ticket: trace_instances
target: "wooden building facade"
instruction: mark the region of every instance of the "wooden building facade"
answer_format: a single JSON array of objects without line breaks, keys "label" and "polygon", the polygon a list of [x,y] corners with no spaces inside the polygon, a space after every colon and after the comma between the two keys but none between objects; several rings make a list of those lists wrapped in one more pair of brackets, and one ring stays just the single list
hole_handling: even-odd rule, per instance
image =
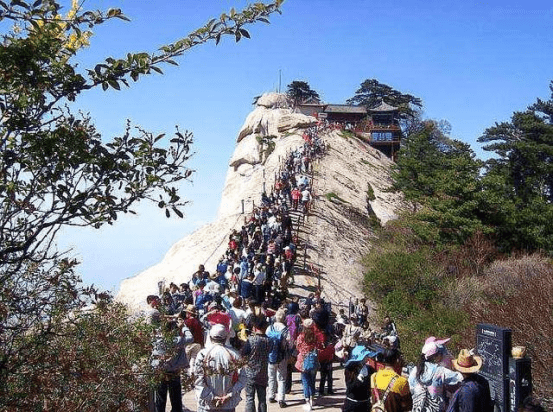
[{"label": "wooden building facade", "polygon": [[402,132],[399,123],[399,112],[398,108],[382,102],[377,107],[370,109],[362,106],[335,104],[311,103],[305,103],[297,106],[297,110],[306,115],[318,117],[320,119],[324,119],[331,123],[340,123],[344,125],[350,125],[355,133],[360,137],[392,159],[395,159],[396,154],[400,147]]}]

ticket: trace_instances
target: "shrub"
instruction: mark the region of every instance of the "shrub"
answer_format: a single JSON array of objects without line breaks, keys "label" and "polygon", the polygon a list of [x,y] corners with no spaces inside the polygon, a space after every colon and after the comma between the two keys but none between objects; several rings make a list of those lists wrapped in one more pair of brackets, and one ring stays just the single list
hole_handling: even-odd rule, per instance
[{"label": "shrub", "polygon": [[[23,341],[36,341],[33,352],[26,352],[12,357],[9,364],[4,366],[8,373],[4,375],[6,380],[0,387],[0,405],[2,409],[32,411],[40,410],[61,411],[122,411],[147,409],[148,393],[154,377],[147,361],[151,351],[151,328],[141,320],[131,320],[125,307],[118,303],[103,303],[95,308],[76,312],[63,319],[51,324],[51,332],[34,331],[19,339]],[[19,362],[24,363],[22,368],[17,367]],[[42,345],[36,345],[42,340]]]},{"label": "shrub", "polygon": [[370,184],[371,183],[368,183],[367,194],[367,201],[372,201],[376,200],[376,197],[374,193],[374,190]]},{"label": "shrub", "polygon": [[343,199],[334,192],[330,192],[330,193],[325,194],[325,198],[331,202],[335,202],[337,201],[341,203],[349,203]]},{"label": "shrub", "polygon": [[[553,371],[550,367],[553,363],[553,289],[551,285],[553,274],[553,268],[549,259],[539,254],[517,257],[494,262],[490,267],[484,277],[479,278],[482,282],[482,289],[487,299],[485,305],[467,307],[470,317],[470,325],[473,326],[480,322],[495,324],[512,329],[512,335],[513,345],[523,345],[527,347],[528,356],[532,358],[532,370],[534,393],[544,400],[547,410],[553,410]],[[463,337],[465,345],[474,345],[474,327],[464,330]]]}]

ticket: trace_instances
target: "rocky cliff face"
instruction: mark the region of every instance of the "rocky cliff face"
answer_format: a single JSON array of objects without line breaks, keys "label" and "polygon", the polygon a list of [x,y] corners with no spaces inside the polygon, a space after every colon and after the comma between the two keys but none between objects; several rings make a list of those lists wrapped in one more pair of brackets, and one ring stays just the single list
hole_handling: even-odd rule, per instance
[{"label": "rocky cliff face", "polygon": [[[328,131],[321,135],[329,147],[327,155],[314,166],[313,187],[316,196],[312,213],[301,222],[300,230],[301,252],[298,263],[307,269],[296,276],[296,288],[292,291],[305,296],[305,290],[313,290],[319,284],[319,277],[313,277],[313,271],[318,271],[324,296],[335,302],[348,300],[350,296],[358,296],[360,292],[361,268],[359,260],[369,247],[372,232],[368,217],[368,193],[374,192],[375,198],[369,205],[382,223],[393,218],[400,203],[398,196],[383,191],[390,184],[389,171],[392,162],[378,151],[354,137],[346,137],[339,131]],[[256,107],[248,116],[238,136],[235,150],[230,160],[217,218],[213,223],[204,226],[175,244],[160,263],[122,282],[117,299],[136,309],[145,307],[145,297],[157,291],[159,281],[182,283],[189,280],[199,264],[205,264],[207,270],[213,271],[218,260],[227,248],[228,235],[233,228],[240,228],[244,221],[242,204],[246,212],[251,212],[253,204],[258,204],[264,185],[269,191],[286,154],[304,143],[302,136],[304,129],[315,124],[315,118],[296,113],[287,106],[284,96],[272,93],[263,95],[258,101]]]}]

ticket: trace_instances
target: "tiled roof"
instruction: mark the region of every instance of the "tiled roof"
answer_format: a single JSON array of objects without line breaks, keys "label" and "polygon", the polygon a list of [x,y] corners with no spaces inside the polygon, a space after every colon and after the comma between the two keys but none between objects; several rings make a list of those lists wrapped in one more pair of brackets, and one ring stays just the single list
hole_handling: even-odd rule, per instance
[{"label": "tiled roof", "polygon": [[367,112],[366,108],[362,106],[345,105],[333,104],[329,104],[324,108],[324,112],[329,113],[351,113],[366,114]]},{"label": "tiled roof", "polygon": [[371,112],[386,112],[397,111],[398,109],[399,108],[390,105],[382,101],[378,106],[369,110]]}]

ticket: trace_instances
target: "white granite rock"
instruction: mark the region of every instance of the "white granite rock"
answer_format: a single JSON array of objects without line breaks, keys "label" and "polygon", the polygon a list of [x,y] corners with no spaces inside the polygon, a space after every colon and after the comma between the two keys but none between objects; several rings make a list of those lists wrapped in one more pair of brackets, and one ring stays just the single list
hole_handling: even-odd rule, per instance
[{"label": "white granite rock", "polygon": [[[235,150],[230,159],[217,217],[215,222],[204,226],[175,244],[160,263],[131,278],[124,280],[116,298],[136,310],[146,308],[146,295],[158,293],[158,281],[182,283],[188,281],[199,264],[205,264],[208,271],[213,271],[218,260],[227,248],[228,236],[231,230],[242,226],[245,216],[241,214],[243,206],[246,213],[250,213],[254,204],[259,204],[263,188],[270,191],[284,159],[289,151],[303,145],[303,128],[314,123],[314,118],[300,114],[292,114],[290,109],[281,107],[285,104],[281,95],[272,93],[261,96],[256,107],[248,116],[238,136]],[[383,223],[396,217],[395,213],[401,204],[401,196],[384,191],[391,184],[389,173],[392,161],[359,139],[345,138],[338,132],[329,132],[321,135],[331,147],[327,154],[316,166],[317,175],[314,187],[316,215],[310,216],[305,223],[306,240],[313,249],[310,254],[316,264],[323,268],[325,275],[323,286],[327,299],[344,301],[361,291],[362,266],[358,262],[370,246],[371,230],[355,221],[354,214],[362,216],[367,207],[366,191],[370,182],[377,199],[371,202],[372,209]],[[260,156],[259,145],[256,137],[273,135],[275,147],[269,155]],[[347,203],[339,205],[328,200],[324,195],[332,192],[339,195]],[[313,284],[313,279],[298,277],[297,283],[305,286]]]}]

